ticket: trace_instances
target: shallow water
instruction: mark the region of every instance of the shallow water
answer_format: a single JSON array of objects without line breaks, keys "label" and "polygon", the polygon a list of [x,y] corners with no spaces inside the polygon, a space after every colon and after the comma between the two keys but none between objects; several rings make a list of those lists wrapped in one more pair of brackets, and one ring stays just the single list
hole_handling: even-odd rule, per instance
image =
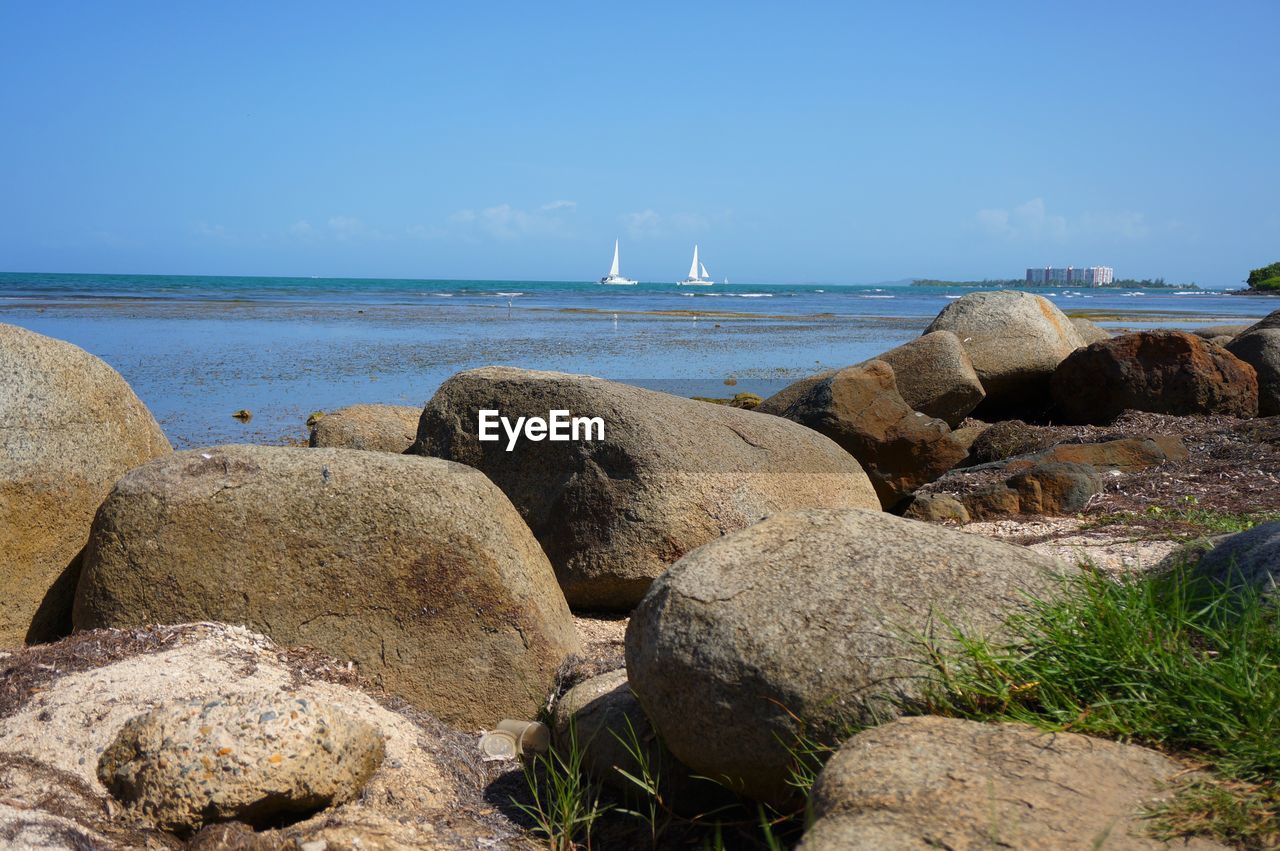
[{"label": "shallow water", "polygon": [[[945,305],[969,290],[908,287],[731,284],[690,292],[666,283],[610,288],[587,283],[411,281],[0,274],[0,320],[74,343],[105,359],[124,375],[178,446],[304,437],[308,413],[366,401],[421,406],[443,380],[459,370],[496,363],[597,375],[687,395],[726,396],[743,390],[767,395],[795,377],[859,361],[916,336]],[[1104,325],[1186,327],[1207,323],[1242,322],[1267,314],[1276,303],[1268,297],[1158,291],[1082,291],[1038,290],[1068,312],[1098,312]],[[252,421],[242,424],[230,415],[243,407],[254,412]]]}]

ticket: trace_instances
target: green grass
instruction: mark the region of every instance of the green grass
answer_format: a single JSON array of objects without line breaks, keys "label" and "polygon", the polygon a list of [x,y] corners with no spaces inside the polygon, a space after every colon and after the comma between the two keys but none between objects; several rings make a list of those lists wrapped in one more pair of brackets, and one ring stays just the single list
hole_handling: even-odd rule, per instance
[{"label": "green grass", "polygon": [[[1179,569],[1163,575],[1116,582],[1090,572],[1068,582],[1067,592],[1055,601],[1034,601],[1028,612],[1010,619],[1012,641],[997,645],[956,632],[958,650],[930,650],[938,682],[927,696],[930,711],[984,721],[1018,721],[1054,731],[1069,731],[1146,745],[1186,757],[1211,769],[1222,782],[1217,788],[1238,812],[1231,819],[1264,823],[1258,807],[1274,806],[1280,767],[1280,611],[1249,590],[1228,590]],[[1194,830],[1213,833],[1215,823],[1228,834],[1228,806],[1207,807],[1202,799],[1200,809],[1210,814]],[[1165,825],[1192,825],[1188,818],[1175,818],[1179,807],[1196,807],[1181,795],[1165,815]],[[1280,842],[1280,826],[1271,818],[1268,836]],[[1232,795],[1231,789],[1254,789],[1250,796]]]},{"label": "green grass", "polygon": [[596,824],[612,807],[602,800],[600,784],[592,780],[583,769],[584,749],[579,745],[575,725],[570,725],[568,746],[537,755],[523,765],[528,793],[528,801],[512,800],[513,804],[534,823],[534,833],[546,840],[549,851],[572,851],[576,848],[592,848],[592,832]]}]

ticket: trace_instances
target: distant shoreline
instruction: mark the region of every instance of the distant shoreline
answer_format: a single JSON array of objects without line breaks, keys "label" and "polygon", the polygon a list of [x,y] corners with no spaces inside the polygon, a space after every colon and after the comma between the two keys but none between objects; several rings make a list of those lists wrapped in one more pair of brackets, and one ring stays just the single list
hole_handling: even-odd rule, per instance
[{"label": "distant shoreline", "polygon": [[1140,280],[1126,279],[1103,285],[1087,285],[1080,282],[1061,282],[1030,284],[1021,279],[996,279],[976,281],[952,281],[937,279],[913,279],[908,286],[917,287],[980,289],[1003,289],[1023,291],[1068,288],[1074,287],[1087,290],[1108,290],[1141,289],[1179,291],[1201,291],[1201,287],[1194,283],[1168,284],[1161,279],[1149,280]]}]

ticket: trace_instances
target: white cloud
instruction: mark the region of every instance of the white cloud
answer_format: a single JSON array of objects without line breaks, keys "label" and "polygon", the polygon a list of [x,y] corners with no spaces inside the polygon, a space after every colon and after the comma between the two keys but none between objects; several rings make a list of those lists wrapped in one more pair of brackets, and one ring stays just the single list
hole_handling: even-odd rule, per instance
[{"label": "white cloud", "polygon": [[464,236],[484,235],[503,240],[513,240],[528,236],[547,237],[568,235],[570,222],[565,216],[574,213],[577,202],[558,200],[541,205],[537,210],[523,210],[506,203],[481,209],[466,209],[457,211],[448,218]]},{"label": "white cloud", "polygon": [[1073,218],[1049,212],[1043,198],[1035,198],[1010,209],[990,208],[977,211],[976,220],[979,228],[991,237],[1012,241],[1065,243],[1069,240],[1085,239],[1093,240],[1135,241],[1145,238],[1151,231],[1142,213],[1131,211],[1087,211]]},{"label": "white cloud", "polygon": [[647,236],[654,236],[661,232],[662,217],[650,208],[640,212],[629,213],[623,216],[623,222],[630,236],[635,239],[641,239]]},{"label": "white cloud", "polygon": [[710,225],[708,218],[700,214],[685,212],[679,212],[663,215],[649,208],[642,211],[629,213],[622,216],[622,221],[630,237],[636,239],[669,235],[692,235],[706,231]]},{"label": "white cloud", "polygon": [[289,227],[289,231],[291,235],[304,238],[312,236],[315,232],[313,227],[308,220],[299,220]]},{"label": "white cloud", "polygon": [[232,235],[225,226],[218,224],[211,224],[202,221],[197,223],[192,227],[195,234],[203,238],[222,241],[226,241],[232,239]]}]

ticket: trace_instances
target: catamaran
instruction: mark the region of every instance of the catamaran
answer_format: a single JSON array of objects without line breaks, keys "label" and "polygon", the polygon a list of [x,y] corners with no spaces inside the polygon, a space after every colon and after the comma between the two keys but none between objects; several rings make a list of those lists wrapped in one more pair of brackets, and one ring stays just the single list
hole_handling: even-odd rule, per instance
[{"label": "catamaran", "polygon": [[677,286],[712,286],[714,282],[709,275],[705,266],[700,264],[698,256],[698,247],[695,243],[693,254],[693,259],[688,276],[684,280],[677,282]]},{"label": "catamaran", "polygon": [[609,274],[600,279],[599,283],[603,285],[613,285],[617,286],[630,285],[636,285],[637,281],[629,279],[620,275],[619,270],[619,242],[616,238],[612,263]]}]

